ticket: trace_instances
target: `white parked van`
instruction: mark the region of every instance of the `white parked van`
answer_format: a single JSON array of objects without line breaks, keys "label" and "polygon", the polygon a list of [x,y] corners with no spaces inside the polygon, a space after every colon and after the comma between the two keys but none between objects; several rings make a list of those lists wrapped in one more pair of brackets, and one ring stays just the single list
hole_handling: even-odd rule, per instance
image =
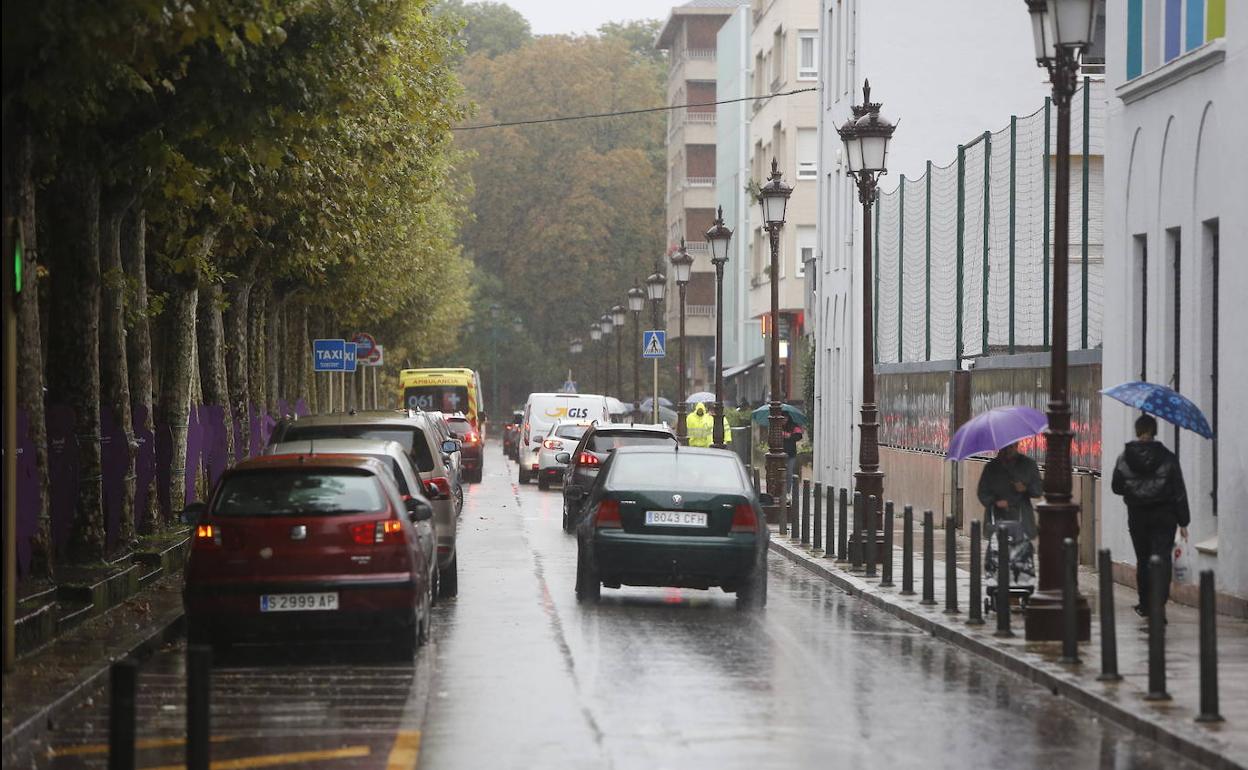
[{"label": "white parked van", "polygon": [[538,473],[538,454],[542,440],[553,424],[561,420],[573,420],[602,423],[611,422],[609,405],[606,397],[602,395],[567,393],[532,393],[525,404],[518,458],[519,469],[518,480],[520,484],[526,484]]}]

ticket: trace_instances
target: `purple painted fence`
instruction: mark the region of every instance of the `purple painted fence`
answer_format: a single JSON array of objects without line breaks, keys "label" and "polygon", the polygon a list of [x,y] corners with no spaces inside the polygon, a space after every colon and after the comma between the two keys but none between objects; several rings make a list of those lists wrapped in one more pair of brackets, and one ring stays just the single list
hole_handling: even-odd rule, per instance
[{"label": "purple painted fence", "polygon": [[139,523],[143,520],[145,512],[149,510],[148,506],[156,506],[159,501],[149,498],[149,486],[157,475],[156,458],[156,444],[153,432],[145,428],[147,415],[145,406],[136,408],[133,414],[133,428],[137,449],[135,461],[136,488],[134,513],[137,532]]},{"label": "purple painted fence", "polygon": [[119,543],[120,528],[124,502],[124,485],[129,463],[129,449],[124,431],[110,408],[105,407],[101,408],[101,459],[103,503],[105,514],[106,548],[111,552]]}]

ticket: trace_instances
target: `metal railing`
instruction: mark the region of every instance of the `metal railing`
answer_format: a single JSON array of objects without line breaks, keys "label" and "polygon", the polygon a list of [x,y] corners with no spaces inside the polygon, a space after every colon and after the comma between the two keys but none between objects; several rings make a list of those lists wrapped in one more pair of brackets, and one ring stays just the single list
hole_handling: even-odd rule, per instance
[{"label": "metal railing", "polygon": [[692,187],[714,187],[717,178],[713,176],[690,176],[686,178],[686,185]]},{"label": "metal railing", "polygon": [[712,304],[686,304],[686,317],[713,317],[715,313],[715,306]]},{"label": "metal railing", "polygon": [[692,123],[715,124],[717,114],[714,110],[708,111],[696,111],[691,109],[686,112],[685,121]]}]

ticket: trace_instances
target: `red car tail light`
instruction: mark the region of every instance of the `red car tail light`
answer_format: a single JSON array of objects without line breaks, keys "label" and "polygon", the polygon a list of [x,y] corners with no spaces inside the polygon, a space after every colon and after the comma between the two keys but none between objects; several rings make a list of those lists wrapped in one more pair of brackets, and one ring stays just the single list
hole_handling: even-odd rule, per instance
[{"label": "red car tail light", "polygon": [[445,478],[434,478],[424,483],[426,494],[431,500],[448,499],[451,497],[451,490],[449,480]]},{"label": "red car tail light", "polygon": [[402,542],[402,525],[400,521],[393,519],[389,520],[362,522],[350,525],[350,529],[352,540],[355,544],[362,545]]},{"label": "red car tail light", "polygon": [[577,464],[584,465],[595,466],[600,465],[600,461],[597,456],[587,451],[582,451],[577,459]]},{"label": "red car tail light", "polygon": [[755,532],[757,527],[757,517],[752,505],[745,503],[741,503],[734,508],[734,512],[731,531],[738,532]]},{"label": "red car tail light", "polygon": [[618,500],[605,499],[599,503],[595,512],[595,526],[598,528],[621,528],[620,507]]},{"label": "red car tail light", "polygon": [[563,445],[561,441],[553,440],[554,439],[549,439],[543,442],[543,447],[548,450],[558,450],[563,448]]},{"label": "red car tail light", "polygon": [[469,432],[465,438],[465,442],[469,444],[477,444],[480,440],[479,435],[475,432]]},{"label": "red car tail light", "polygon": [[219,547],[222,542],[221,528],[212,524],[200,524],[196,526],[193,547]]}]

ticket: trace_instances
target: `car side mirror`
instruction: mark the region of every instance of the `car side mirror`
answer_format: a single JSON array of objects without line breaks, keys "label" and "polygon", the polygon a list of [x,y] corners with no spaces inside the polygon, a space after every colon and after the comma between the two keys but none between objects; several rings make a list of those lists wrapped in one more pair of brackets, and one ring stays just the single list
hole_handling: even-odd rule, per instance
[{"label": "car side mirror", "polygon": [[442,442],[441,448],[443,452],[449,454],[460,451],[460,444],[456,441],[452,439],[449,439]]},{"label": "car side mirror", "polygon": [[187,504],[180,514],[182,523],[194,526],[203,516],[207,511],[207,507],[206,503],[197,501]]},{"label": "car side mirror", "polygon": [[409,520],[413,523],[430,520],[433,515],[433,510],[430,504],[426,501],[419,498],[411,498],[406,501],[406,509]]},{"label": "car side mirror", "polygon": [[561,452],[555,455],[556,462],[563,464],[569,464],[571,461],[571,457],[570,453],[566,452]]}]

